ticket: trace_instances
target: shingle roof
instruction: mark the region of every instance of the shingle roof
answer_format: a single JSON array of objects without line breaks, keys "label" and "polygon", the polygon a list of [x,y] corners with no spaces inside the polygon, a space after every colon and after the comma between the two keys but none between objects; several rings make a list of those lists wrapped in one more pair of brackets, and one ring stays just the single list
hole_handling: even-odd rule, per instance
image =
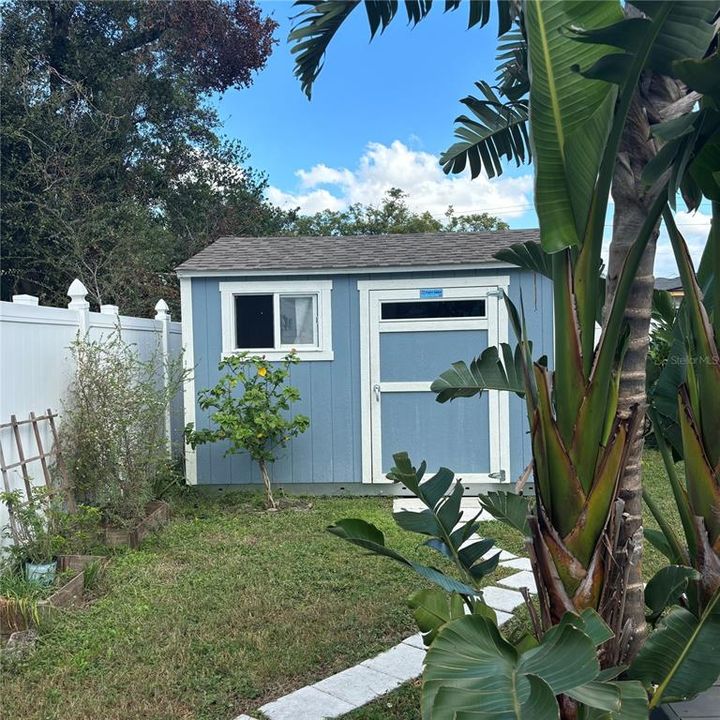
[{"label": "shingle roof", "polygon": [[682,286],[681,277],[666,278],[655,278],[655,288],[659,290],[675,290],[681,288]]},{"label": "shingle roof", "polygon": [[539,241],[539,231],[535,229],[470,233],[445,233],[351,236],[300,237],[222,237],[177,267],[178,272],[199,271],[310,270],[429,266],[438,265],[469,265],[494,261],[494,253],[513,244],[530,240]]}]

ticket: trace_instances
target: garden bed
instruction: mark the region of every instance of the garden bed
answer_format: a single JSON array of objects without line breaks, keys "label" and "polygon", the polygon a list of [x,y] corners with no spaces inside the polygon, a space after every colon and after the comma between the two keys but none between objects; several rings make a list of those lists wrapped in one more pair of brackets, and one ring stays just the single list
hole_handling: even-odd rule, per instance
[{"label": "garden bed", "polygon": [[[58,572],[61,579],[60,584],[51,593],[48,597],[35,601],[34,606],[39,617],[46,617],[55,610],[73,607],[82,601],[85,584],[85,568],[95,561],[105,565],[107,561],[107,557],[92,555],[60,555],[58,559]],[[14,632],[25,630],[33,624],[31,613],[26,609],[24,613],[18,606],[17,602],[7,598],[0,597],[0,642],[4,641]]]},{"label": "garden bed", "polygon": [[152,532],[167,524],[170,518],[170,507],[168,503],[161,500],[150,502],[146,507],[146,517],[135,526],[130,528],[106,527],[104,531],[105,542],[108,547],[113,548],[126,546],[136,550],[145,538]]}]

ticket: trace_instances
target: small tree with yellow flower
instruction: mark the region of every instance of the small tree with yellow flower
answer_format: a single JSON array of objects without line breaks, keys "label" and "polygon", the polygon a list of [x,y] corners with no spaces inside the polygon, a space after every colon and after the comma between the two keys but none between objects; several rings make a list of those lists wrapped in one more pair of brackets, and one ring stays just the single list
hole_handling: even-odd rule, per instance
[{"label": "small tree with yellow flower", "polygon": [[258,465],[265,489],[268,508],[276,509],[268,466],[277,459],[277,451],[286,446],[291,439],[305,432],[311,422],[307,416],[299,414],[291,416],[290,406],[301,398],[297,388],[286,384],[290,367],[300,361],[295,353],[288,354],[279,363],[270,363],[262,356],[241,352],[223,359],[218,366],[222,374],[216,386],[199,392],[199,405],[204,410],[212,410],[210,417],[212,428],[196,430],[191,422],[184,431],[188,442],[194,449],[197,445],[223,440],[230,443],[225,455],[247,452]]}]

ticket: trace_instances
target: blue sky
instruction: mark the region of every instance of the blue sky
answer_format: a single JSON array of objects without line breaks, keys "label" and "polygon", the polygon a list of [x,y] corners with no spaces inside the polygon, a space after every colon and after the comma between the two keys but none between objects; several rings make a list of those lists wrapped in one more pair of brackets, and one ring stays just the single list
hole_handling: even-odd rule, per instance
[{"label": "blue sky", "polygon": [[[467,8],[445,14],[438,2],[428,17],[412,29],[406,24],[403,7],[385,34],[369,42],[368,19],[360,6],[332,41],[324,66],[309,102],[293,74],[293,60],[286,39],[295,11],[290,1],[260,0],[260,5],[280,23],[276,36],[280,39],[267,65],[249,89],[228,92],[216,102],[226,135],[241,140],[252,155],[251,164],[269,175],[268,197],[275,203],[312,212],[328,207],[337,210],[352,202],[377,202],[388,187],[399,186],[408,192],[411,207],[441,215],[450,203],[460,212],[489,212],[503,218],[513,227],[535,227],[536,220],[532,207],[531,167],[509,168],[501,178],[492,180],[483,177],[471,182],[468,175],[445,177],[437,162],[438,154],[452,143],[453,120],[463,109],[457,100],[473,91],[474,80],[494,78],[496,38],[494,20],[488,27],[467,29]],[[709,218],[703,215],[678,217],[692,247],[701,247]],[[655,272],[660,275],[675,271],[668,243],[661,243]]]}]

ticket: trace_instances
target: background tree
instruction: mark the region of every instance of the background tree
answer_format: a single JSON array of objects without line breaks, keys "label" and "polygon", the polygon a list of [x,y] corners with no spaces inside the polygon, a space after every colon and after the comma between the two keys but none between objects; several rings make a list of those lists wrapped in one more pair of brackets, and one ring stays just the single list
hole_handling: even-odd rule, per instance
[{"label": "background tree", "polygon": [[252,0],[87,2],[17,0],[3,5],[0,33],[2,82],[2,298],[23,291],[39,295],[43,302],[62,304],[69,281],[80,276],[95,303],[116,302],[128,313],[146,314],[160,294],[172,301],[177,296],[172,268],[221,233],[275,233],[286,215],[263,201],[265,178],[247,165],[248,156],[242,147],[219,136],[217,113],[206,103],[211,93],[248,86],[272,50],[275,25]]},{"label": "background tree", "polygon": [[498,218],[485,213],[465,215],[456,215],[452,207],[448,207],[444,220],[439,220],[427,211],[418,213],[411,210],[406,203],[407,193],[398,188],[389,188],[379,205],[356,203],[341,211],[325,210],[309,215],[298,215],[290,221],[288,228],[291,234],[303,236],[357,235],[442,232],[475,232],[508,229],[509,225]]}]

